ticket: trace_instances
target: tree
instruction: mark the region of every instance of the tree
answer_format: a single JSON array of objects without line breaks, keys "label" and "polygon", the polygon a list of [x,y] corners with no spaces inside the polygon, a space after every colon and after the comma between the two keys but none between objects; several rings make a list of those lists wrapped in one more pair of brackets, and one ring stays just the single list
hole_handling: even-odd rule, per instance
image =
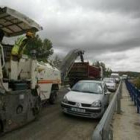
[{"label": "tree", "polygon": [[132,83],[134,83],[134,84],[140,91],[140,76],[138,77],[133,80],[132,79]]},{"label": "tree", "polygon": [[112,71],[110,68],[106,68],[105,75],[107,77],[109,77],[111,75]]},{"label": "tree", "polygon": [[58,68],[59,70],[62,62],[62,59],[57,55],[56,55],[53,61],[54,66]]},{"label": "tree", "polygon": [[97,62],[93,63],[93,66],[101,67],[100,66],[103,68],[103,73],[104,77],[109,77],[111,75],[112,71],[110,68],[106,68],[106,66],[103,62],[95,61]]},{"label": "tree", "polygon": [[48,58],[53,54],[53,50],[52,47],[53,49],[52,43],[49,39],[45,39],[43,40],[38,36],[40,35],[36,35],[28,44],[26,47],[25,53],[30,56],[31,54],[31,50],[36,50],[36,52],[37,60],[47,62]]}]

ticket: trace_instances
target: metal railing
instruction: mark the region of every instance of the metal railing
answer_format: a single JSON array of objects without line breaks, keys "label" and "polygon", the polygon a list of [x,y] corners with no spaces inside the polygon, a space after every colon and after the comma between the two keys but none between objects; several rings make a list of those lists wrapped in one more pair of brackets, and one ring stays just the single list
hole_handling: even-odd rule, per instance
[{"label": "metal railing", "polygon": [[117,108],[117,112],[118,114],[121,113],[121,103],[120,98],[121,100],[122,85],[122,81],[120,81],[117,91],[116,91],[114,96],[113,97],[113,98],[110,103],[106,111],[101,119],[99,123],[95,129],[92,136],[92,140],[113,140],[113,134],[112,125],[112,121],[113,115]]},{"label": "metal railing", "polygon": [[135,87],[132,83],[127,80],[126,81],[126,86],[129,92],[130,96],[132,100],[133,102],[134,100],[134,105],[136,105],[137,109],[137,113],[140,113],[140,90]]}]

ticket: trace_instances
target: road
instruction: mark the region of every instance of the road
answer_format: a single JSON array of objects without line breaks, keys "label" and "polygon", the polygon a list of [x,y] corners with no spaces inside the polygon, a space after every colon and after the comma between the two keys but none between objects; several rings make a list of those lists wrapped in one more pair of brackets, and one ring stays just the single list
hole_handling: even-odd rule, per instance
[{"label": "road", "polygon": [[51,105],[48,102],[46,105],[42,110],[38,119],[26,125],[21,128],[8,133],[0,137],[0,140],[90,140],[93,132],[95,128],[99,121],[98,119],[92,119],[76,117],[68,115],[63,114],[61,110],[60,103],[62,98],[66,92],[66,88],[62,88],[59,93],[58,99],[56,103],[57,104]]}]

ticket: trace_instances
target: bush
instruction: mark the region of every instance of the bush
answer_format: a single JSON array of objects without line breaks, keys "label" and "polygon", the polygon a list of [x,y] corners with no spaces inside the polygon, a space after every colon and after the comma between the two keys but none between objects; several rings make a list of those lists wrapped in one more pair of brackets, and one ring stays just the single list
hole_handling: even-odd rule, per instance
[{"label": "bush", "polygon": [[140,89],[140,77],[139,77],[133,81],[134,85],[139,89]]}]

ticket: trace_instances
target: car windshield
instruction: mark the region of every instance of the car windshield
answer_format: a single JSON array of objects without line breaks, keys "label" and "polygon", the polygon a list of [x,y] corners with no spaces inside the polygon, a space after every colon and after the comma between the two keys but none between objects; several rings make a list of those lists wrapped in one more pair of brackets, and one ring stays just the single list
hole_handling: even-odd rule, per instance
[{"label": "car windshield", "polygon": [[119,78],[119,76],[117,75],[111,75],[111,78]]},{"label": "car windshield", "polygon": [[104,82],[107,83],[114,83],[113,79],[104,79]]},{"label": "car windshield", "polygon": [[85,92],[85,93],[98,94],[102,94],[102,87],[100,83],[90,82],[79,82],[73,86],[72,91]]}]

